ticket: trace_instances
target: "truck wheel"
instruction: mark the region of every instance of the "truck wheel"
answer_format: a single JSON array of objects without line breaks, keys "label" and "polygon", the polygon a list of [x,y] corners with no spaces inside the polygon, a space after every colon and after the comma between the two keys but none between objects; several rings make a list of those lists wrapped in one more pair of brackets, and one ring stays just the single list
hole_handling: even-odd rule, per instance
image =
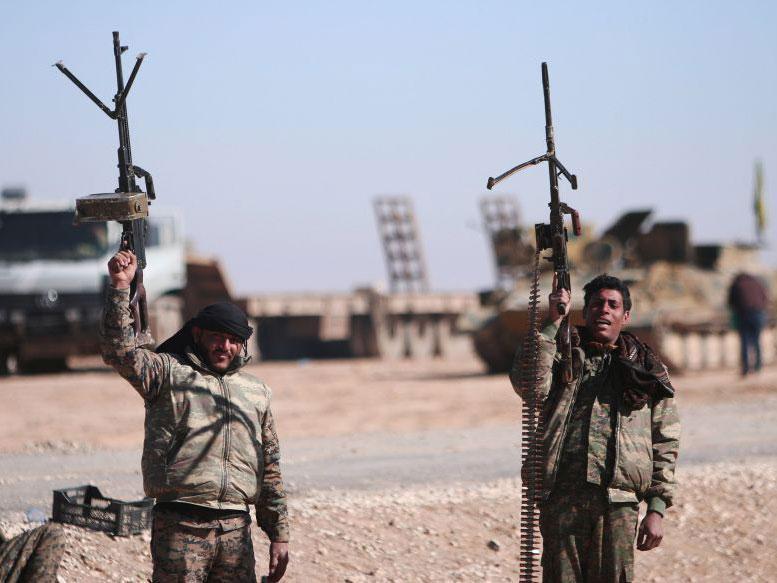
[{"label": "truck wheel", "polygon": [[14,353],[10,352],[0,352],[0,376],[16,375],[19,371],[19,366],[18,359]]},{"label": "truck wheel", "polygon": [[52,373],[61,372],[67,370],[67,362],[65,358],[46,358],[44,359],[33,359],[18,362],[18,372],[35,374],[40,373]]}]

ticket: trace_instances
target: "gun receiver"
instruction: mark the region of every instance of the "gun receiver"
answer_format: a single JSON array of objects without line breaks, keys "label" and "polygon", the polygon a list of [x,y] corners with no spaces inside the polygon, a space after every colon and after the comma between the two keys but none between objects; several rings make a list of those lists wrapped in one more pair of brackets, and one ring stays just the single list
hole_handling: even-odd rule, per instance
[{"label": "gun receiver", "polygon": [[[117,189],[112,193],[99,193],[77,198],[75,222],[117,221],[123,224],[120,249],[132,251],[137,256],[138,266],[132,285],[130,305],[133,312],[136,341],[141,345],[150,345],[154,343],[149,328],[149,321],[143,277],[143,270],[146,266],[145,246],[147,233],[148,207],[156,197],[152,177],[148,172],[138,166],[133,165],[130,140],[126,100],[146,53],[139,54],[125,86],[124,82],[121,55],[129,47],[120,45],[119,32],[113,31],[113,49],[116,69],[117,91],[113,98],[114,110],[109,108],[60,61],[54,65],[109,117],[117,121],[119,140],[119,147],[117,151],[119,173]],[[147,192],[140,189],[135,178],[143,178]]]}]

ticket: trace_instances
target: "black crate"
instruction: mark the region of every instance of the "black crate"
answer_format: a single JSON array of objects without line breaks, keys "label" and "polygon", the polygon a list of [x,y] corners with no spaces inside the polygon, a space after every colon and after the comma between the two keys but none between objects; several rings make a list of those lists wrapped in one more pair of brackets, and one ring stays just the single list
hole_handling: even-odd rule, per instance
[{"label": "black crate", "polygon": [[94,530],[105,531],[121,537],[139,533],[144,530],[150,528],[154,501],[151,497],[138,501],[126,502],[105,497],[96,486],[86,485],[53,491],[53,521],[77,525]]}]

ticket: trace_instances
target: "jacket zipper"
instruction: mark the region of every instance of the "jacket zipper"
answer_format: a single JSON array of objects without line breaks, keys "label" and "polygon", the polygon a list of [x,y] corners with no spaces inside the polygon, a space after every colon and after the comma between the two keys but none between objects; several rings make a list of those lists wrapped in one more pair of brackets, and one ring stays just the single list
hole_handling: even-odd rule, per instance
[{"label": "jacket zipper", "polygon": [[230,443],[231,435],[230,431],[231,411],[231,403],[227,383],[223,377],[219,377],[219,383],[221,387],[225,401],[225,410],[224,417],[225,421],[224,428],[224,443],[222,459],[222,468],[223,468],[221,489],[219,494],[218,501],[220,507],[226,494],[228,484],[229,480],[228,461],[230,449]]},{"label": "jacket zipper", "polygon": [[612,472],[608,484],[608,488],[611,488],[615,482],[615,477],[618,469],[619,457],[619,436],[621,424],[620,405],[619,397],[616,396],[616,408],[615,412],[616,420],[614,435],[615,444],[615,448]]},{"label": "jacket zipper", "polygon": [[[617,390],[612,390],[614,397],[613,407],[614,411],[610,414],[615,414],[614,443],[614,455],[612,471],[607,482],[607,489],[611,488],[614,482],[617,471],[619,459],[619,436],[621,424],[620,406],[621,404],[621,396]],[[608,363],[608,369],[604,380],[606,383],[608,379],[612,374],[613,361],[611,357]]]},{"label": "jacket zipper", "polygon": [[[551,484],[543,487],[545,491],[545,496],[549,495],[552,486],[555,482],[557,474],[560,457],[563,451],[569,420],[571,416],[579,389],[582,381],[583,373],[582,366],[573,392],[571,401],[566,416],[562,431],[561,442],[560,440],[561,445],[555,456],[552,475],[551,476]],[[573,368],[574,370],[574,364],[572,364]]]}]

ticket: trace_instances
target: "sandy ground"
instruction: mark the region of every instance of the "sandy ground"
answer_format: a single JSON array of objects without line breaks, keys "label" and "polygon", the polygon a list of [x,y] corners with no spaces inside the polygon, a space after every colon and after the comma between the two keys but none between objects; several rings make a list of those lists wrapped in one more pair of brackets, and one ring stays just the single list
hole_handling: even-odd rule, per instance
[{"label": "sandy ground", "polygon": [[[292,582],[441,581],[515,581],[520,538],[517,531],[518,483],[508,480],[473,487],[415,488],[403,491],[321,493],[290,501],[294,532],[290,567],[285,580]],[[670,511],[663,546],[649,553],[637,553],[637,581],[693,582],[698,581],[775,581],[777,524],[772,518],[777,510],[777,459],[729,465],[714,464],[696,467],[681,473],[682,485],[680,503]],[[61,580],[85,583],[108,581],[146,581],[150,576],[149,534],[119,538],[67,526],[69,545],[61,567]],[[267,559],[266,544],[257,533],[255,545],[260,574]]]},{"label": "sandy ground", "polygon": [[[484,424],[519,422],[520,406],[505,377],[483,375],[481,365],[472,357],[461,361],[383,362],[370,360],[306,361],[291,363],[266,363],[250,366],[248,370],[265,381],[273,389],[273,410],[280,437],[314,437],[386,430],[404,431],[440,427],[464,427]],[[66,441],[101,448],[121,449],[142,443],[144,409],[142,400],[127,383],[110,370],[94,368],[78,374],[38,375],[0,379],[0,390],[13,405],[0,410],[0,451],[7,452]]]},{"label": "sandy ground", "polygon": [[[410,431],[434,428],[469,427],[520,422],[520,402],[513,393],[505,376],[483,374],[483,366],[473,357],[454,360],[380,362],[373,360],[305,361],[295,363],[263,363],[250,366],[248,370],[268,383],[273,388],[273,408],[280,438],[317,437],[381,431]],[[102,449],[124,449],[142,444],[144,407],[141,399],[128,384],[109,369],[98,367],[95,360],[85,372],[0,378],[0,392],[6,405],[0,411],[0,452],[79,446]],[[698,374],[674,379],[681,409],[694,404],[756,399],[777,391],[777,368],[742,381],[734,371]]]},{"label": "sandy ground", "polygon": [[[482,483],[420,484],[367,491],[345,487],[334,490],[303,492],[289,496],[293,535],[288,581],[517,581],[519,489],[516,480],[504,479]],[[258,364],[251,369],[274,388],[274,406],[281,440],[335,437],[355,439],[378,433],[510,425],[518,423],[520,407],[505,378],[485,376],[475,358],[454,361],[408,362],[343,361]],[[665,543],[656,551],[638,554],[637,579],[651,581],[771,581],[777,568],[777,457],[761,457],[749,460],[681,466],[679,504],[667,514]],[[0,390],[5,405],[0,411],[0,452],[42,452],[65,455],[71,450],[122,450],[139,446],[142,439],[143,404],[130,387],[116,376],[94,366],[76,373],[0,379]],[[62,564],[62,581],[145,581],[150,573],[147,534],[121,539],[68,526],[70,548]],[[682,411],[713,404],[774,403],[768,397],[777,387],[777,369],[742,382],[734,373],[713,373],[674,378]],[[266,544],[258,530],[254,541],[260,573],[266,561]],[[25,526],[21,519],[0,524],[0,533],[8,535]]]},{"label": "sandy ground", "polygon": [[[520,538],[517,532],[519,499],[517,482],[506,480],[473,487],[417,488],[403,491],[369,492],[328,492],[290,501],[294,531],[290,565],[285,582],[375,582],[516,581]],[[637,553],[636,580],[659,582],[725,582],[774,581],[777,564],[775,554],[777,498],[777,459],[732,465],[704,465],[681,473],[682,487],[680,503],[669,512],[663,544],[651,552]],[[108,581],[147,581],[151,573],[147,534],[123,539],[67,526],[70,544],[61,568],[62,581],[85,583]],[[255,546],[260,575],[267,562],[266,542],[256,533]]]}]

